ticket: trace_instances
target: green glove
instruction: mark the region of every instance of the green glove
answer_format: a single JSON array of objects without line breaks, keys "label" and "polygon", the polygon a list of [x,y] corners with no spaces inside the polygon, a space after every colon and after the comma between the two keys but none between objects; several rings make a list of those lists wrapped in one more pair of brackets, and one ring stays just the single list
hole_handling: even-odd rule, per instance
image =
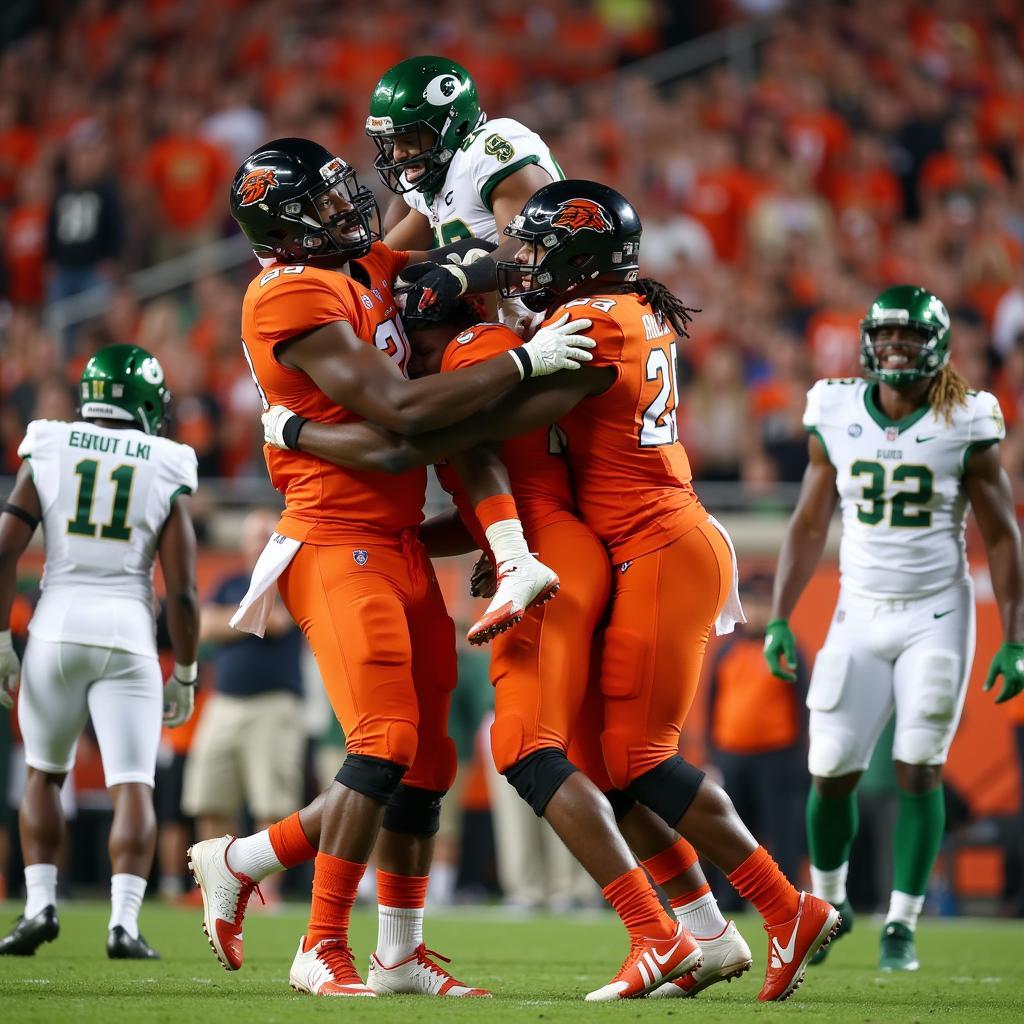
[{"label": "green glove", "polygon": [[765,629],[764,655],[773,676],[788,682],[795,682],[797,678],[796,673],[797,658],[795,637],[785,619],[776,619],[768,623]]},{"label": "green glove", "polygon": [[983,689],[987,692],[992,689],[999,675],[1003,675],[1004,683],[995,703],[1003,703],[1015,697],[1024,687],[1024,644],[1004,642],[994,656]]}]

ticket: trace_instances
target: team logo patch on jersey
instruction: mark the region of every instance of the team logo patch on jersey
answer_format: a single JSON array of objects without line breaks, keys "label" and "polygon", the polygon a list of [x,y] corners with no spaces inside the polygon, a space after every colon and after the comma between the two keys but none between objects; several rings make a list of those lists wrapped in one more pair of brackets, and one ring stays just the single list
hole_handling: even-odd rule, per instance
[{"label": "team logo patch on jersey", "polygon": [[474,331],[468,331],[458,335],[455,339],[456,343],[463,345],[474,339]]},{"label": "team logo patch on jersey", "polygon": [[613,227],[604,209],[592,200],[579,198],[567,200],[559,205],[557,212],[551,221],[552,226],[559,226],[567,229],[572,236],[583,229],[598,232],[612,232]]},{"label": "team logo patch on jersey", "polygon": [[274,168],[255,168],[244,177],[238,187],[237,192],[241,200],[239,206],[244,207],[251,206],[265,198],[269,191],[279,186]]},{"label": "team logo patch on jersey", "polygon": [[848,435],[853,438],[859,438],[863,432],[862,426],[858,423],[853,423],[848,426]]},{"label": "team logo patch on jersey", "polygon": [[353,558],[356,563],[361,566],[365,565],[368,561],[368,552],[363,549],[353,550]]},{"label": "team logo patch on jersey", "polygon": [[887,442],[894,442],[898,439],[899,433],[899,427],[891,426],[886,428],[885,434]]}]

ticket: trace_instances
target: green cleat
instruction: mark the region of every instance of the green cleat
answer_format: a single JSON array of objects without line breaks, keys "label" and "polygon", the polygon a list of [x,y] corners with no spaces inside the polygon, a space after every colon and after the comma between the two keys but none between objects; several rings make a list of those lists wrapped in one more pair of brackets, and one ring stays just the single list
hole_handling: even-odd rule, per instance
[{"label": "green cleat", "polygon": [[884,971],[917,971],[920,965],[917,957],[913,932],[900,922],[891,922],[886,924],[883,930],[880,943],[880,957],[879,968]]},{"label": "green cleat", "polygon": [[809,961],[809,965],[814,966],[822,964],[826,958],[835,941],[853,929],[854,914],[852,906],[848,899],[835,906],[841,916],[840,923],[831,943],[822,946]]}]

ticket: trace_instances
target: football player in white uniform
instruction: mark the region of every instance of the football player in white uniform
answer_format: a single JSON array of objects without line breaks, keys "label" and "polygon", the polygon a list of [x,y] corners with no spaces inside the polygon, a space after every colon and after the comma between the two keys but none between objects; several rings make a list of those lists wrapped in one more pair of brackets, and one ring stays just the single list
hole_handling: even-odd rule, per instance
[{"label": "football player in white uniform", "polygon": [[894,838],[894,887],[881,939],[880,967],[887,970],[917,970],[914,931],[943,832],[945,814],[941,774],[962,710],[975,644],[974,600],[964,541],[964,515],[970,502],[985,544],[994,593],[1003,620],[1004,642],[992,661],[985,689],[1004,676],[999,702],[1010,699],[1024,687],[1024,568],[1010,484],[998,458],[1005,425],[995,396],[970,390],[949,363],[950,318],[941,300],[921,287],[896,286],[878,295],[861,326],[861,359],[868,379],[820,380],[810,390],[803,422],[809,435],[810,462],[780,556],[764,653],[775,675],[794,679],[795,643],[787,621],[820,556],[837,499],[842,510],[841,591],[826,642],[815,662],[807,702],[810,712],[809,770],[814,779],[806,813],[814,892],[840,908],[845,932],[853,925],[846,889],[849,852],[857,829],[855,787],[894,708],[896,721],[893,755],[902,800]]},{"label": "football player in white uniform", "polygon": [[[193,449],[160,436],[169,396],[160,362],[135,345],[113,345],[90,359],[81,378],[80,418],[77,422],[33,421],[18,451],[24,461],[9,499],[0,511],[0,704],[9,709],[20,677],[23,684],[17,709],[28,771],[19,820],[27,893],[25,912],[0,943],[0,955],[32,955],[40,944],[57,938],[57,865],[66,832],[58,791],[74,763],[78,737],[90,716],[98,741],[114,813],[109,842],[112,912],[108,928],[107,953],[111,959],[158,959],[138,931],[138,916],[157,840],[152,791],[161,724],[181,725],[191,714],[197,675],[198,609],[195,586],[195,537],[186,497],[197,488],[197,462]],[[42,520],[46,561],[41,596],[32,619],[22,665],[12,648],[9,624],[18,560]],[[152,572],[158,554],[166,584],[168,621],[176,664],[165,684],[161,678],[155,639]]]},{"label": "football player in white uniform", "polygon": [[[405,201],[391,203],[384,220],[385,242],[395,249],[428,249],[462,243],[463,250],[438,267],[408,268],[397,281],[399,289],[412,286],[405,309],[406,317],[437,321],[446,314],[445,299],[468,291],[495,291],[494,264],[487,261],[488,285],[466,281],[474,257],[486,253],[473,250],[470,239],[507,243],[509,258],[516,247],[500,235],[537,189],[565,176],[541,137],[511,117],[491,119],[480,109],[475,82],[461,65],[442,57],[422,56],[404,60],[383,74],[372,95],[365,130],[379,149],[375,167],[386,187]],[[516,299],[499,303],[499,318],[522,335],[539,318]],[[442,301],[435,317],[428,308],[435,296]]]}]

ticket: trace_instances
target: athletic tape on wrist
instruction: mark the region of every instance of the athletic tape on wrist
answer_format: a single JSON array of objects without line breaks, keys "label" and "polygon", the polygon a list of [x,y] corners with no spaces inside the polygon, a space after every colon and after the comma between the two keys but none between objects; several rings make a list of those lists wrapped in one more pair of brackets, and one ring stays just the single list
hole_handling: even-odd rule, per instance
[{"label": "athletic tape on wrist", "polygon": [[181,684],[194,686],[198,677],[198,662],[193,662],[187,665],[175,662],[173,673],[175,679]]}]

